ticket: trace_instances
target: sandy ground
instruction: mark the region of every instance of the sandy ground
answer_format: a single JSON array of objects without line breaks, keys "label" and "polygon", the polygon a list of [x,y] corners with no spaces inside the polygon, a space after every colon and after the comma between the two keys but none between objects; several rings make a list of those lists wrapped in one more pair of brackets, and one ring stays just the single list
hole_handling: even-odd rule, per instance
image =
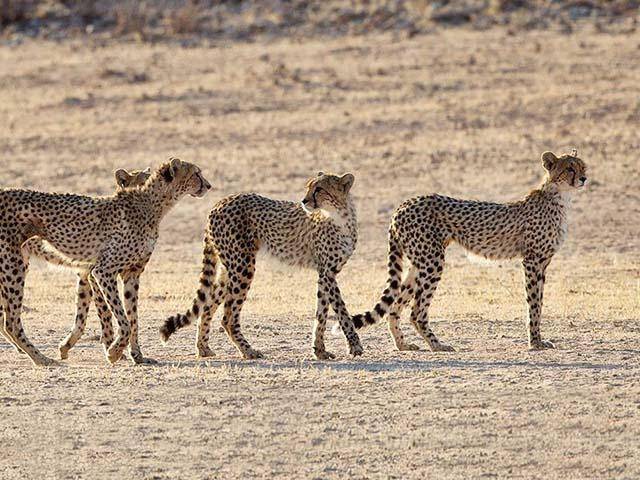
[{"label": "sandy ground", "polygon": [[[155,166],[172,154],[199,164],[216,189],[204,199],[185,198],[166,218],[156,252],[143,278],[141,293],[142,348],[159,366],[107,365],[97,341],[97,321],[93,312],[87,334],[59,367],[37,368],[0,342],[0,478],[112,478],[123,475],[139,478],[638,478],[640,474],[640,259],[640,161],[640,36],[562,35],[546,32],[510,36],[500,31],[474,33],[458,30],[401,40],[387,36],[279,42],[183,49],[177,46],[87,42],[31,43],[16,48],[0,47],[1,185],[102,195],[111,191],[114,168]],[[558,344],[555,351],[533,352],[527,349],[522,278],[517,261],[488,266],[470,263],[458,247],[449,249],[447,267],[432,307],[433,328],[456,352],[396,352],[383,324],[362,333],[365,357],[350,360],[343,338],[329,337],[328,348],[339,356],[335,362],[314,362],[310,346],[315,289],[313,272],[286,269],[271,261],[262,261],[242,319],[245,334],[268,358],[243,362],[222,333],[212,335],[215,360],[194,359],[194,328],[185,328],[163,347],[156,333],[165,317],[187,307],[197,282],[202,230],[211,203],[227,194],[248,189],[279,198],[301,199],[306,178],[319,170],[354,173],[361,231],[358,249],[339,278],[347,304],[353,313],[371,306],[385,281],[386,225],[395,205],[412,195],[431,192],[500,201],[516,199],[535,186],[542,175],[539,157],[543,150],[566,151],[575,146],[590,168],[591,188],[575,197],[569,239],[549,267],[542,334]],[[30,270],[23,320],[30,338],[51,357],[73,318],[74,274],[35,262]]]}]

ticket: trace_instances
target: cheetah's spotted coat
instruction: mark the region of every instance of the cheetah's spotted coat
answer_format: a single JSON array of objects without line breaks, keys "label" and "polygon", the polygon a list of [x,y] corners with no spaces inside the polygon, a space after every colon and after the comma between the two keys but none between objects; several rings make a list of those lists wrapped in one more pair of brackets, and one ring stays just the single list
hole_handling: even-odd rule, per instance
[{"label": "cheetah's spotted coat", "polygon": [[[137,340],[137,307],[139,278],[154,248],[161,219],[183,195],[203,196],[210,187],[197,166],[173,158],[157,170],[143,186],[119,192],[110,197],[98,198],[76,195],[47,193],[25,190],[0,190],[0,301],[3,307],[4,319],[1,331],[9,341],[28,355],[36,365],[50,365],[53,361],[42,354],[27,338],[22,327],[21,314],[24,284],[28,263],[28,252],[22,247],[31,237],[39,237],[50,245],[74,267],[90,271],[89,279],[93,290],[102,294],[118,324],[118,332],[106,352],[108,360],[113,363],[120,359],[128,344],[132,358],[136,363],[144,361]],[[124,307],[119,295],[117,279],[120,274],[124,284]]]},{"label": "cheetah's spotted coat", "polygon": [[[389,233],[388,282],[380,300],[371,311],[355,316],[353,320],[356,328],[375,323],[389,313],[389,328],[398,350],[416,350],[418,346],[407,344],[399,327],[399,315],[407,303],[414,302],[410,318],[411,323],[434,351],[450,351],[454,349],[440,342],[429,326],[428,310],[443,270],[446,247],[452,242],[456,242],[473,253],[491,259],[522,258],[529,311],[529,344],[534,349],[553,348],[553,344],[541,338],[540,321],[546,268],[564,240],[567,230],[567,216],[572,192],[584,186],[586,179],[586,166],[574,150],[571,155],[555,156],[551,151],[542,154],[542,163],[547,172],[544,184],[520,201],[504,204],[462,200],[438,195],[420,196],[403,202],[392,215]],[[405,278],[401,281],[404,256],[410,265]]]},{"label": "cheetah's spotted coat", "polygon": [[[88,270],[78,270],[77,275],[76,302],[76,312],[74,325],[71,331],[59,345],[60,359],[68,359],[68,353],[82,336],[84,332],[90,304],[93,297],[96,308],[100,321],[102,334],[100,340],[106,350],[113,339],[112,319],[108,305],[99,291],[93,292],[89,280]],[[52,264],[74,268],[73,262],[58,252],[50,245],[40,237],[32,237],[23,244],[23,251],[30,256],[38,257]],[[128,188],[142,186],[151,175],[149,168],[143,171],[135,170],[129,172],[123,169],[118,169],[115,173],[116,191],[121,191]]]},{"label": "cheetah's spotted coat", "polygon": [[208,344],[211,319],[220,303],[224,302],[223,328],[244,358],[250,359],[263,357],[260,352],[252,348],[240,331],[240,312],[253,279],[257,252],[261,248],[288,264],[314,268],[318,273],[317,308],[314,326],[313,347],[317,359],[329,359],[335,356],[325,350],[324,337],[329,306],[337,313],[341,327],[348,341],[351,355],[361,355],[362,348],[339,290],[336,277],[354,250],[357,240],[357,228],[355,208],[349,193],[355,178],[350,174],[339,176],[321,173],[307,183],[307,192],[302,204],[286,201],[273,200],[256,194],[241,194],[228,197],[218,202],[211,211],[204,241],[203,267],[200,279],[201,284],[191,309],[185,314],[179,314],[169,318],[159,332],[165,341],[178,329],[198,318],[197,353],[204,358],[213,354]]}]

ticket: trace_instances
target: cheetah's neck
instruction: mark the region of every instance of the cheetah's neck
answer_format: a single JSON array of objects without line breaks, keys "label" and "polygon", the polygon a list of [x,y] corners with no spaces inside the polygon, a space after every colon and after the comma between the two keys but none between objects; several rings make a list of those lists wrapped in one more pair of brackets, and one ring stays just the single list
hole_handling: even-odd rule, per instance
[{"label": "cheetah's neck", "polygon": [[539,191],[545,198],[552,202],[557,203],[562,210],[566,213],[571,207],[572,195],[572,190],[562,190],[558,188],[557,184],[553,183],[546,183],[541,186]]},{"label": "cheetah's neck", "polygon": [[150,212],[148,222],[158,224],[162,219],[180,199],[161,176],[152,177],[144,186],[136,190],[129,192],[131,196],[137,197],[138,202],[145,203]]},{"label": "cheetah's neck", "polygon": [[323,216],[328,219],[348,235],[354,238],[357,238],[357,219],[355,206],[350,196],[347,201],[346,207],[336,210],[331,211],[327,210],[320,210]]},{"label": "cheetah's neck", "polygon": [[572,198],[572,191],[559,189],[557,184],[551,183],[545,183],[538,192],[545,203],[550,206],[548,213],[556,217],[556,221],[558,246],[563,243],[567,236],[569,225],[569,214]]}]

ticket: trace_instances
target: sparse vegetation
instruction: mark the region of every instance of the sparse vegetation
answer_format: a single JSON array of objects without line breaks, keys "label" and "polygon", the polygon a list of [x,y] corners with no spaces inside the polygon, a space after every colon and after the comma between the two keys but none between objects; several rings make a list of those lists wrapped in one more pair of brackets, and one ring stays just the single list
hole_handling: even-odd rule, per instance
[{"label": "sparse vegetation", "polygon": [[193,0],[185,5],[182,6],[168,12],[168,24],[170,32],[177,35],[198,33],[200,31],[200,27],[204,20],[203,16],[204,12],[203,7]]},{"label": "sparse vegetation", "polygon": [[[2,186],[101,194],[111,193],[114,169],[154,166],[173,154],[198,164],[215,186],[207,198],[187,200],[167,217],[140,292],[141,345],[146,353],[162,362],[155,368],[107,367],[98,340],[96,312],[90,312],[88,332],[62,367],[36,371],[0,337],[0,475],[1,479],[138,477],[162,479],[319,478],[640,478],[639,437],[640,199],[638,193],[640,106],[639,34],[605,35],[579,28],[569,38],[550,31],[442,29],[422,38],[379,34],[226,43],[222,49],[196,45],[184,49],[179,42],[151,43],[155,30],[170,28],[145,16],[147,44],[120,37],[111,42],[39,41],[0,47],[0,149],[3,153]],[[327,337],[327,347],[340,355],[336,362],[315,363],[310,354],[316,275],[260,261],[242,321],[245,334],[267,357],[265,361],[243,362],[223,334],[213,329],[214,360],[193,360],[193,328],[177,333],[168,347],[159,343],[158,328],[165,318],[188,305],[199,279],[202,233],[211,204],[228,194],[251,190],[277,198],[300,200],[306,179],[320,170],[355,173],[354,193],[360,228],[357,250],[338,277],[345,300],[352,313],[372,306],[386,278],[387,228],[391,212],[405,198],[431,192],[498,201],[514,200],[534,186],[542,174],[541,151],[568,151],[575,146],[589,167],[590,187],[574,198],[568,238],[548,271],[542,329],[559,349],[545,352],[527,351],[522,275],[518,264],[472,265],[453,245],[431,311],[434,331],[459,351],[448,354],[395,352],[384,325],[361,333],[366,355],[357,361],[347,358],[342,338]],[[50,356],[74,319],[74,274],[31,263],[23,319],[29,337]],[[402,327],[413,343],[423,344],[406,321]],[[123,28],[132,39],[141,28]]]},{"label": "sparse vegetation", "polygon": [[86,34],[109,36],[131,35],[154,41],[189,36],[205,39],[227,38],[245,40],[262,36],[276,37],[290,35],[302,36],[364,34],[387,31],[410,36],[431,32],[434,28],[457,27],[463,26],[482,30],[495,26],[508,26],[513,33],[523,30],[556,28],[567,34],[583,24],[594,24],[602,31],[635,31],[640,4],[639,0],[577,0],[550,2],[543,0],[388,0],[377,2],[361,0],[330,0],[324,1],[286,0],[161,0],[140,2],[131,0],[1,0],[0,23],[4,30],[4,35],[55,36]]},{"label": "sparse vegetation", "polygon": [[0,27],[12,24],[25,22],[31,19],[34,15],[39,2],[36,0],[0,0]]},{"label": "sparse vegetation", "polygon": [[130,0],[118,5],[114,8],[115,21],[114,34],[120,36],[130,34],[134,34],[144,40],[145,34],[149,19],[147,11],[143,2],[139,2],[135,0]]}]

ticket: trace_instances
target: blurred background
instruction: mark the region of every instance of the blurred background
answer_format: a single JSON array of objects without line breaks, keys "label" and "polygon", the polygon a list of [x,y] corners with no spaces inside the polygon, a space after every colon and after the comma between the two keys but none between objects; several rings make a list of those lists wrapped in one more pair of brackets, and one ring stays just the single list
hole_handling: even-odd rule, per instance
[{"label": "blurred background", "polygon": [[635,0],[450,0],[439,1],[417,0],[330,0],[322,1],[298,0],[172,0],[138,1],[85,0],[67,1],[43,0],[3,0],[0,23],[10,35],[40,36],[56,39],[87,33],[120,36],[134,34],[149,41],[179,37],[197,36],[206,39],[254,40],[267,37],[326,35],[362,35],[375,32],[392,32],[410,36],[429,32],[438,27],[465,26],[480,30],[498,26],[507,26],[515,31],[558,27],[565,33],[569,33],[581,22],[588,20],[600,31],[635,31],[639,3]]}]

